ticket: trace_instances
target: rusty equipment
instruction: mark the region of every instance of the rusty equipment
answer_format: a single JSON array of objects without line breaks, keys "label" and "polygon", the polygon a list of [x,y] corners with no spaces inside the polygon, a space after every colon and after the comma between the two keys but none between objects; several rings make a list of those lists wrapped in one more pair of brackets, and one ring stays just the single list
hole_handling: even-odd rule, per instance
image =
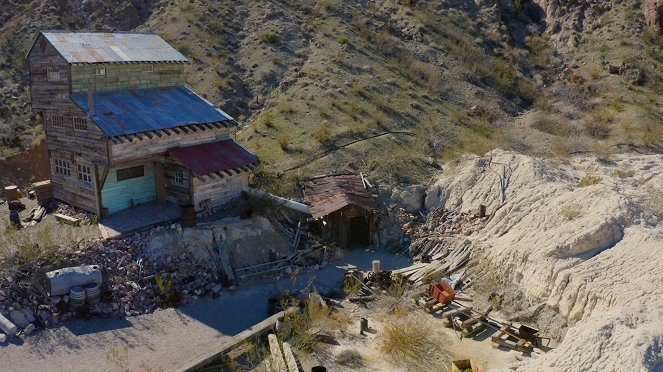
[{"label": "rusty equipment", "polygon": [[445,305],[450,303],[455,297],[456,291],[443,280],[435,284],[431,284],[427,292],[441,304]]}]

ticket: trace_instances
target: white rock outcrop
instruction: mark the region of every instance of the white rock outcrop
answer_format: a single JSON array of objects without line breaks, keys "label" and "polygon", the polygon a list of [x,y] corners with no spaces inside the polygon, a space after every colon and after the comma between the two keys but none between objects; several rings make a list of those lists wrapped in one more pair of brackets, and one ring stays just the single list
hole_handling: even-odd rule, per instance
[{"label": "white rock outcrop", "polygon": [[[577,157],[563,164],[500,150],[496,150],[484,157],[464,160],[456,169],[447,170],[431,188],[441,195],[440,204],[449,208],[460,205],[463,211],[476,211],[480,204],[487,205],[490,218],[485,228],[471,238],[486,249],[481,259],[483,264],[518,287],[533,300],[544,301],[566,319],[570,327],[562,343],[553,351],[521,363],[516,367],[523,370],[617,370],[627,365],[635,370],[649,370],[663,362],[663,224],[663,156],[617,156],[611,164],[600,163],[592,157]],[[578,183],[583,179],[588,186],[580,187]],[[500,180],[504,186],[502,196]]]}]

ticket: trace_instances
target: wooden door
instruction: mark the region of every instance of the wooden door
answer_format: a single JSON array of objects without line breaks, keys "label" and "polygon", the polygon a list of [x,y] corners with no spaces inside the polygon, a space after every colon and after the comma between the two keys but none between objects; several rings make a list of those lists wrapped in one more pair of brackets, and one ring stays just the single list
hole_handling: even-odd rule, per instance
[{"label": "wooden door", "polygon": [[156,200],[159,202],[165,202],[167,197],[167,182],[164,173],[163,164],[159,162],[154,163],[155,176],[156,196]]}]

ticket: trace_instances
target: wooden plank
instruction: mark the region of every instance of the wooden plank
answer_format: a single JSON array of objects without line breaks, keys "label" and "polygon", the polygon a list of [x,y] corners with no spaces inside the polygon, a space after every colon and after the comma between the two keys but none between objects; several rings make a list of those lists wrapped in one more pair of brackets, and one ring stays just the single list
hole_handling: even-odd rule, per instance
[{"label": "wooden plank", "polygon": [[79,226],[81,221],[80,220],[80,219],[61,214],[60,215],[59,213],[54,215],[57,221],[71,225],[75,226]]},{"label": "wooden plank", "polygon": [[288,372],[288,370],[280,344],[276,336],[273,333],[268,335],[268,339],[270,352],[270,357],[271,363],[273,367],[276,372]]},{"label": "wooden plank", "polygon": [[283,342],[283,352],[288,370],[290,372],[299,372],[299,368],[290,344],[287,342]]}]

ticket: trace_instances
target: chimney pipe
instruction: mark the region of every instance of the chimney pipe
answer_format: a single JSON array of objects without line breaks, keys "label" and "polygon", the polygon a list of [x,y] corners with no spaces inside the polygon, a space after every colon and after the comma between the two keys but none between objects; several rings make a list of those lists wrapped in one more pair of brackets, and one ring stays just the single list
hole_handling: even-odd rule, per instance
[{"label": "chimney pipe", "polygon": [[92,89],[91,85],[88,85],[87,89],[88,93],[88,106],[89,116],[95,115],[94,114],[94,101],[93,96]]}]

